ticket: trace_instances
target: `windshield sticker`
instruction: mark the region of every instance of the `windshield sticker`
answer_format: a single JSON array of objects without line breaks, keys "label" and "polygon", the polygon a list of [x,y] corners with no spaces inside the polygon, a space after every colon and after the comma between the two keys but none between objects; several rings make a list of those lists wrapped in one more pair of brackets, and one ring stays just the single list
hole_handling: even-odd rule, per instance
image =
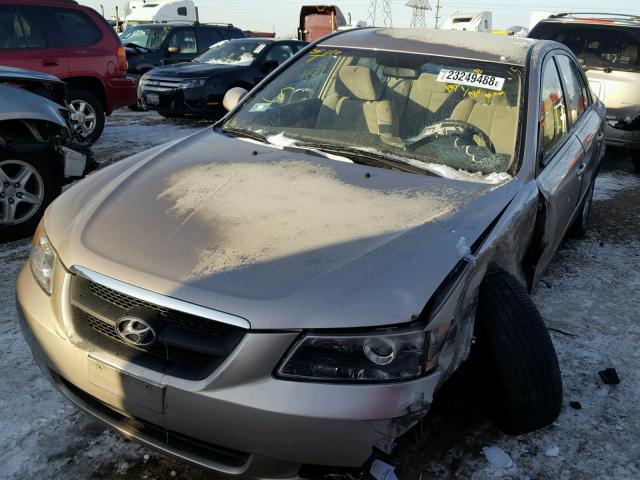
[{"label": "windshield sticker", "polygon": [[441,69],[438,75],[437,82],[480,88],[497,91],[501,91],[504,88],[505,78],[488,75],[480,73],[477,71],[472,72],[447,69]]},{"label": "windshield sticker", "polygon": [[253,51],[254,54],[258,54],[263,51],[266,47],[266,44],[261,44],[257,46]]},{"label": "windshield sticker", "polygon": [[269,103],[255,103],[249,111],[253,113],[259,113],[267,111],[271,106],[273,104]]},{"label": "windshield sticker", "polygon": [[307,59],[307,63],[310,63],[317,59],[321,58],[325,58],[331,56],[342,56],[342,51],[337,49],[330,50],[315,49],[308,53],[309,58]]}]

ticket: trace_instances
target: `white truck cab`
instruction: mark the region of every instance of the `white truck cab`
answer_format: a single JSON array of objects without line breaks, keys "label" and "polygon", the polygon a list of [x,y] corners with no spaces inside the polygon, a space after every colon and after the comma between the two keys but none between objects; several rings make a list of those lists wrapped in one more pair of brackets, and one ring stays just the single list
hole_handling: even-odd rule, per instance
[{"label": "white truck cab", "polygon": [[179,21],[191,22],[195,22],[197,18],[196,6],[192,0],[140,0],[130,2],[126,13],[125,26],[136,25],[150,23],[163,23]]},{"label": "white truck cab", "polygon": [[450,16],[445,22],[442,28],[448,30],[476,31],[477,32],[492,32],[492,12],[488,11],[483,11],[481,12],[457,12]]}]

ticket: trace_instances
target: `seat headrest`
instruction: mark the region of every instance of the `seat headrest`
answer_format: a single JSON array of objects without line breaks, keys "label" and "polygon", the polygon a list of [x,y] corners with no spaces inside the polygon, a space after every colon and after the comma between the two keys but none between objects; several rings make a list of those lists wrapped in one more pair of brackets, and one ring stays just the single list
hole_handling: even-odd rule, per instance
[{"label": "seat headrest", "polygon": [[380,99],[383,92],[384,86],[380,81],[372,70],[366,67],[358,66],[343,66],[338,74],[337,91],[340,95],[354,98],[365,101],[375,101]]},{"label": "seat headrest", "polygon": [[419,75],[417,71],[413,69],[399,67],[385,66],[383,69],[383,76],[390,77],[406,79],[416,79]]},{"label": "seat headrest", "polygon": [[414,87],[423,91],[435,92],[442,93],[446,92],[446,84],[442,82],[438,82],[437,79],[438,75],[431,73],[422,73],[419,77],[414,84]]},{"label": "seat headrest", "polygon": [[637,62],[638,58],[638,46],[636,45],[630,45],[626,47],[625,47],[622,54],[623,57],[626,57],[627,62],[632,64]]}]

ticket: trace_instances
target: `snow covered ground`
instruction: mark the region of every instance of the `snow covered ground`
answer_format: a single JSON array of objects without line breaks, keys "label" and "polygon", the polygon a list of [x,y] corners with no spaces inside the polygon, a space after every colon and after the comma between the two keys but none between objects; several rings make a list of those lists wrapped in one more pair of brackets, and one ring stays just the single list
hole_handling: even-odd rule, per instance
[{"label": "snow covered ground", "polygon": [[[640,410],[637,403],[640,398],[640,296],[640,181],[630,173],[628,164],[619,159],[610,159],[598,180],[590,235],[585,239],[567,241],[555,257],[534,298],[548,323],[559,356],[565,391],[564,408],[558,420],[546,430],[519,437],[508,437],[499,432],[476,411],[472,393],[458,387],[442,392],[428,417],[402,440],[390,456],[379,455],[381,459],[396,466],[396,475],[403,480],[438,478],[504,479],[640,479]],[[179,462],[163,458],[108,431],[68,404],[46,381],[34,363],[15,321],[14,284],[16,275],[28,257],[29,241],[0,245],[0,429],[0,479],[146,479],[159,478],[214,479],[212,475]],[[207,124],[187,121],[171,122],[150,113],[122,112],[112,116],[100,142],[93,149],[99,161],[114,161],[145,148],[190,134]],[[310,478],[350,479],[371,478],[364,471],[308,469]],[[622,380],[618,386],[603,385],[597,371],[615,366]]]}]

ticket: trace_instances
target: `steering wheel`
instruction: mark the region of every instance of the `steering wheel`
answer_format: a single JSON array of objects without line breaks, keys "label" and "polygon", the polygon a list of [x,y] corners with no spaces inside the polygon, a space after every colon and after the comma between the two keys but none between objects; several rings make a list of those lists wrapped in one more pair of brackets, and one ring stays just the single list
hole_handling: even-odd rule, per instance
[{"label": "steering wheel", "polygon": [[313,95],[313,91],[308,88],[298,88],[293,91],[289,97],[288,102],[286,102],[290,104],[310,99]]},{"label": "steering wheel", "polygon": [[[423,144],[432,142],[436,140],[448,137],[470,137],[477,146],[485,146],[492,154],[496,154],[496,149],[494,144],[488,135],[478,127],[466,121],[454,119],[448,119],[428,126],[416,137],[413,138],[409,145],[413,148]],[[475,140],[476,135],[485,143],[482,145]]]}]

